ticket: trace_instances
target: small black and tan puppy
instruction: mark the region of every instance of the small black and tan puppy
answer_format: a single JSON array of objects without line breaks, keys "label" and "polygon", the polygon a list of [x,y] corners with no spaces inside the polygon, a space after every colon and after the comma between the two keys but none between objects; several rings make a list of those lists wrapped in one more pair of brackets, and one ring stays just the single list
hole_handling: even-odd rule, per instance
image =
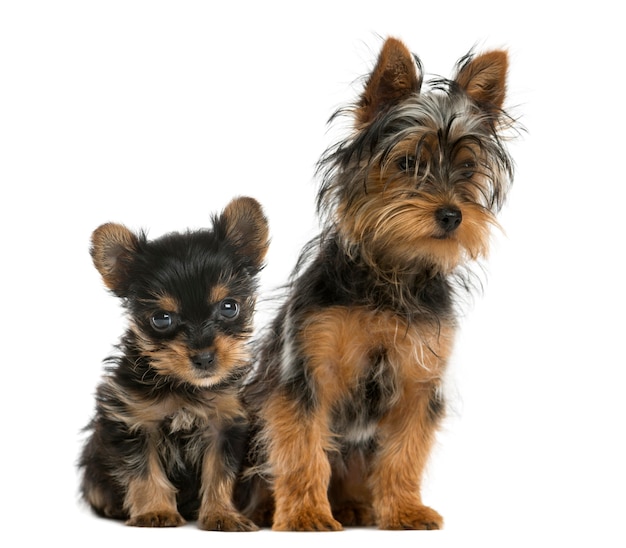
[{"label": "small black and tan puppy", "polygon": [[117,224],[102,224],[92,235],[91,256],[107,287],[123,301],[130,324],[119,346],[120,354],[107,360],[109,367],[96,395],[96,415],[86,429],[91,432],[79,461],[82,474],[81,494],[98,515],[125,520],[128,525],[160,527],[182,525],[187,520],[198,520],[199,527],[207,530],[252,531],[258,528],[235,509],[232,500],[233,485],[239,469],[248,423],[239,398],[240,386],[250,364],[249,343],[259,275],[268,246],[268,224],[260,206],[253,198],[235,198],[213,222],[213,229],[182,233],[173,233],[152,241]]}]

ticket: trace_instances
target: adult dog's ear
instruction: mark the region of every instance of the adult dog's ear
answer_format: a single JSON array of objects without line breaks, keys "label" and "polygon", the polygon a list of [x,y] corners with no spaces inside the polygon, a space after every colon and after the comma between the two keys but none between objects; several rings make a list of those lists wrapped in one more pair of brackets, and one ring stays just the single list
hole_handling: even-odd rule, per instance
[{"label": "adult dog's ear", "polygon": [[506,51],[500,50],[494,50],[475,57],[468,56],[460,62],[455,80],[468,96],[484,109],[490,112],[497,112],[502,109],[506,94],[506,82],[508,67],[508,55]]},{"label": "adult dog's ear", "polygon": [[356,112],[356,126],[360,127],[373,121],[379,113],[396,104],[410,95],[419,93],[422,82],[422,76],[418,61],[401,41],[394,38],[388,38],[383,45],[376,64],[369,77],[364,90],[357,104]]}]

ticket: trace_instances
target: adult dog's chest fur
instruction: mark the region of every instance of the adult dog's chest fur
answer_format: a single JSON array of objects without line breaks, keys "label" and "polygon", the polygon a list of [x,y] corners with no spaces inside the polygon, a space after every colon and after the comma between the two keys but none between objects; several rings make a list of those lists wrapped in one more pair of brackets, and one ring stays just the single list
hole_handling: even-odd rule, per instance
[{"label": "adult dog's chest fur", "polygon": [[300,344],[306,359],[308,373],[313,380],[317,400],[331,415],[331,424],[335,433],[354,443],[364,442],[372,436],[378,421],[400,402],[404,405],[413,398],[433,393],[439,385],[452,347],[454,328],[451,322],[432,323],[416,320],[408,322],[389,311],[378,311],[362,307],[331,306],[310,315],[300,335]]},{"label": "adult dog's chest fur", "polygon": [[370,438],[377,424],[397,405],[411,405],[412,398],[434,393],[439,384],[452,347],[455,328],[451,285],[446,276],[432,272],[422,265],[414,265],[406,271],[383,275],[357,256],[349,256],[336,239],[330,239],[322,245],[316,257],[294,281],[290,300],[286,303],[281,321],[275,325],[276,340],[265,349],[271,363],[278,365],[281,377],[290,394],[307,410],[327,414],[334,435],[360,442]]}]

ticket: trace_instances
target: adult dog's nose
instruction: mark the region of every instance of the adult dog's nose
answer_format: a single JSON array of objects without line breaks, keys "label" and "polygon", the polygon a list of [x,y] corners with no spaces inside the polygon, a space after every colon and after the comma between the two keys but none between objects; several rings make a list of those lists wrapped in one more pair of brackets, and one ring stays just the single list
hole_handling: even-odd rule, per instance
[{"label": "adult dog's nose", "polygon": [[437,210],[435,213],[436,220],[439,227],[447,233],[454,232],[462,222],[462,214],[461,210],[455,207],[445,207]]}]

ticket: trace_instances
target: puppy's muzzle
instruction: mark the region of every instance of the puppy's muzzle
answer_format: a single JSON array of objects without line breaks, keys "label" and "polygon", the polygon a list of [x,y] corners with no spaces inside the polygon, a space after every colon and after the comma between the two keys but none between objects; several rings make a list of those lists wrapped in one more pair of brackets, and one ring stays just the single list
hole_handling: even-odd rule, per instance
[{"label": "puppy's muzzle", "polygon": [[197,354],[191,357],[191,361],[194,367],[195,368],[201,371],[210,371],[214,367],[215,363],[215,353],[212,351],[205,351]]}]

